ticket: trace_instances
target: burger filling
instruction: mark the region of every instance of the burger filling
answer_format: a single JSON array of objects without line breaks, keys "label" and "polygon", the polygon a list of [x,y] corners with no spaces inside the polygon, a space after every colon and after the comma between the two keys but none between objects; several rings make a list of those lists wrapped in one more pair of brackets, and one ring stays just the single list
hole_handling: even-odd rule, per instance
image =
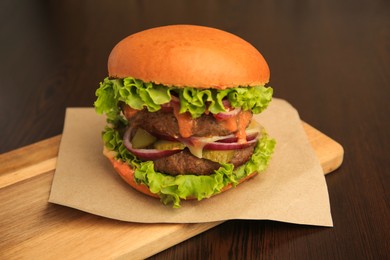
[{"label": "burger filling", "polygon": [[145,83],[134,78],[116,79],[106,78],[96,93],[97,97],[95,104],[97,112],[106,114],[108,124],[102,135],[106,148],[114,152],[116,159],[126,162],[135,170],[136,182],[147,185],[152,192],[158,194],[165,203],[171,203],[178,208],[181,198],[194,197],[199,200],[214,195],[227,185],[235,185],[241,179],[255,172],[259,172],[265,169],[275,146],[275,141],[269,138],[264,129],[252,119],[253,113],[260,113],[267,107],[272,97],[272,88],[263,86],[230,88],[225,90],[168,87],[151,83]]},{"label": "burger filling", "polygon": [[[236,168],[248,161],[253,151],[255,145],[255,141],[247,142],[246,130],[252,117],[251,111],[241,111],[223,119],[217,119],[211,114],[205,114],[197,118],[184,119],[176,114],[174,108],[151,112],[144,110],[137,111],[132,109],[127,105],[122,105],[122,111],[126,118],[132,128],[136,129],[135,134],[130,136],[130,140],[131,144],[130,151],[142,158],[146,156],[145,160],[153,160],[155,170],[161,172],[172,175],[186,174],[205,175],[211,174],[220,167],[220,163],[232,163]],[[218,138],[226,142],[213,145],[211,140]],[[256,136],[260,131],[260,127],[252,127]],[[166,153],[167,150],[178,152],[171,155]],[[151,150],[156,150],[153,156],[149,156]],[[204,145],[208,145],[209,149],[204,149]],[[231,140],[227,140],[228,135]],[[142,152],[150,152],[145,154]],[[239,130],[241,127],[243,131]]]}]

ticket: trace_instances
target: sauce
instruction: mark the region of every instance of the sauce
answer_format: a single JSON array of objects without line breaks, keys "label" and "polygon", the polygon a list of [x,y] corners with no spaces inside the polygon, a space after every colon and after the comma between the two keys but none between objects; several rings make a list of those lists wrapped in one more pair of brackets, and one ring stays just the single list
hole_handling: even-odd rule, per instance
[{"label": "sauce", "polygon": [[136,114],[139,110],[134,109],[132,108],[128,105],[124,105],[123,108],[123,113],[126,119],[128,120]]},{"label": "sauce", "polygon": [[[237,143],[247,143],[246,136],[246,130],[245,132],[247,126],[250,122],[252,118],[252,113],[249,111],[242,111],[234,116],[221,120],[217,121],[220,125],[230,132],[235,134],[238,140]],[[192,118],[191,114],[187,112],[185,113],[180,113],[179,110],[180,110],[179,106],[174,106],[173,111],[174,109],[174,114],[177,120],[180,134],[183,138],[187,138],[193,136],[193,129],[196,121]],[[198,146],[195,143],[194,146]]]},{"label": "sauce", "polygon": [[[253,114],[249,111],[242,111],[239,113],[231,117],[216,121],[220,125],[230,132],[235,134],[238,140],[237,143],[246,143],[246,127],[250,122]],[[184,138],[190,138],[193,134],[193,130],[195,125],[195,121],[192,117],[190,113],[186,112],[184,113],[180,113],[180,104],[174,102],[173,108],[173,112],[177,121],[180,135]],[[127,120],[131,119],[139,110],[134,109],[127,105],[124,105],[122,109],[123,109],[123,113]],[[197,148],[200,144],[192,144]]]},{"label": "sauce", "polygon": [[240,113],[239,112],[238,127],[238,131],[236,132],[236,136],[238,139],[237,143],[245,143],[247,142],[246,138],[246,134],[245,129],[246,131],[246,127],[250,122],[252,117],[252,113],[249,111],[244,111]]},{"label": "sauce", "polygon": [[230,132],[236,132],[238,128],[238,116],[240,113],[236,115],[226,119],[222,120],[219,121],[219,122],[224,128]]},{"label": "sauce", "polygon": [[222,120],[218,122],[227,130],[234,133],[238,139],[238,143],[246,143],[246,134],[245,129],[246,131],[246,127],[250,122],[252,117],[252,113],[249,111],[242,111],[236,115],[226,119]]},{"label": "sauce", "polygon": [[190,113],[186,112],[184,113],[180,113],[179,111],[180,109],[178,105],[175,105],[174,108],[174,114],[176,118],[178,123],[179,131],[180,134],[183,138],[187,138],[193,135],[192,131],[195,121],[192,117]]}]

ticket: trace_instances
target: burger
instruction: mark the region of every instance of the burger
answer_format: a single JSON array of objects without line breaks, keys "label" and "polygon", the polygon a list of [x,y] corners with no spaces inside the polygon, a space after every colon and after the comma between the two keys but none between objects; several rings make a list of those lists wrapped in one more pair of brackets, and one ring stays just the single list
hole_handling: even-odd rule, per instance
[{"label": "burger", "polygon": [[192,199],[201,200],[221,193],[253,177],[267,168],[276,143],[260,124],[253,119],[253,114],[261,113],[272,100],[273,89],[267,86],[270,74],[269,68],[263,56],[249,43],[237,36],[218,29],[192,25],[169,25],[145,30],[131,35],[123,39],[113,48],[108,59],[108,75],[100,85],[96,92],[97,100],[93,103],[98,114],[106,114],[107,124],[102,134],[104,145],[103,154],[109,159],[117,173],[133,188],[147,195],[158,198],[165,204],[178,208],[182,200]]}]

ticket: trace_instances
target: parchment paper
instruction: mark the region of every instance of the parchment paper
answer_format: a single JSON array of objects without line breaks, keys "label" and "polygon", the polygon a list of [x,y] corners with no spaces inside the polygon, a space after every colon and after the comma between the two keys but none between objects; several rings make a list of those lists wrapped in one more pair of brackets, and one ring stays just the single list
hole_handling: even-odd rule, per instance
[{"label": "parchment paper", "polygon": [[102,154],[102,146],[101,133],[105,125],[105,116],[96,114],[93,108],[67,108],[63,134],[49,200],[51,202],[109,218],[132,222],[151,223],[195,223],[237,219],[272,220],[300,224],[327,226],[333,226],[330,210],[328,193],[324,175],[318,160],[308,141],[304,131],[297,111],[286,101],[274,98],[267,110],[255,117],[266,129],[270,136],[276,139],[277,143],[275,152],[267,170],[254,178],[230,190],[211,198],[200,201],[185,201],[181,203],[182,207],[178,209],[163,205],[159,200],[144,195],[134,190],[123,181],[116,173],[109,162]]}]

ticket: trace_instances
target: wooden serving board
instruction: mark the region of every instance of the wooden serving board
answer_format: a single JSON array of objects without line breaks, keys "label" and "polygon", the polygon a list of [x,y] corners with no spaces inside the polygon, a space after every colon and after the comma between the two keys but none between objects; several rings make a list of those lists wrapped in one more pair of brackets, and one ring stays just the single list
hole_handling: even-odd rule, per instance
[{"label": "wooden serving board", "polygon": [[[60,135],[7,153],[0,155],[0,259],[54,259],[60,256],[66,259],[103,259],[122,258],[141,259],[150,256],[222,223],[218,222],[193,224],[143,224],[118,221],[97,216],[59,205],[48,203],[48,199],[56,163],[61,136]],[[310,142],[321,163],[325,174],[329,173],[338,168],[342,163],[344,151],[341,145],[309,125],[303,122],[304,128]]]}]

